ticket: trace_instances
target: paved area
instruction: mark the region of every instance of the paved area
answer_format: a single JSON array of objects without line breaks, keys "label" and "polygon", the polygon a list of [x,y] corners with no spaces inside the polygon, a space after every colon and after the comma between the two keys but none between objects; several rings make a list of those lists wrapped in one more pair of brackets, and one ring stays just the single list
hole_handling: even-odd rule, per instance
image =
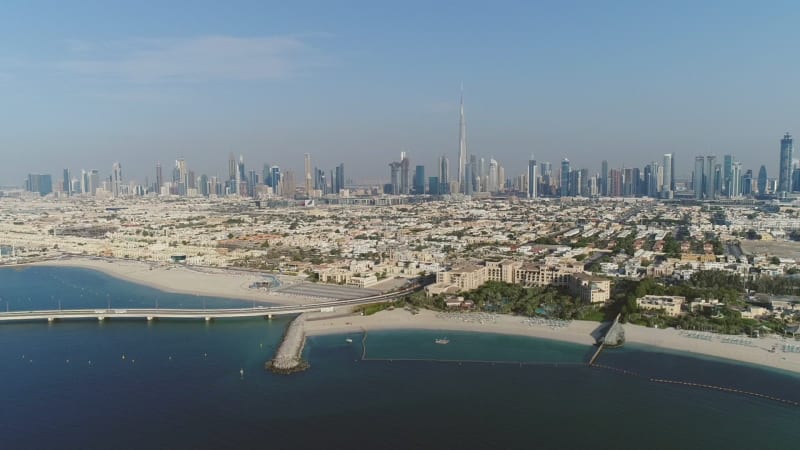
[{"label": "paved area", "polygon": [[785,241],[745,240],[741,240],[741,248],[745,253],[759,255],[767,254],[776,256],[780,258],[791,258],[796,259],[800,258],[800,242]]},{"label": "paved area", "polygon": [[312,298],[337,299],[349,299],[366,297],[381,294],[382,291],[348,286],[342,286],[330,284],[316,283],[307,282],[284,287],[273,292],[285,295],[293,295]]}]

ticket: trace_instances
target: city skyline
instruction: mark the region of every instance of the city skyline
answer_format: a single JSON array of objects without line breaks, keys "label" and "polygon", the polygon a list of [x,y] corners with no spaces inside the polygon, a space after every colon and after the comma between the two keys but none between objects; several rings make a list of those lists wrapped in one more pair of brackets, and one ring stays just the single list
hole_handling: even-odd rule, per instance
[{"label": "city skyline", "polygon": [[[767,178],[765,165],[760,165],[757,179],[752,168],[745,170],[737,155],[725,154],[718,164],[716,155],[696,156],[690,177],[680,178],[675,172],[675,153],[664,153],[662,161],[654,161],[641,167],[625,165],[609,170],[608,160],[603,160],[599,172],[571,164],[567,157],[562,160],[559,172],[554,176],[550,161],[542,161],[540,169],[532,154],[524,172],[507,174],[503,165],[492,157],[472,154],[454,179],[449,176],[447,155],[440,155],[431,177],[425,178],[425,165],[416,164],[412,177],[410,154],[405,151],[400,152],[399,161],[390,161],[388,183],[379,182],[362,184],[346,176],[343,162],[330,171],[330,178],[326,178],[326,170],[312,164],[312,155],[303,154],[303,171],[299,176],[301,183],[297,184],[294,170],[263,162],[261,172],[245,165],[243,155],[228,154],[228,178],[192,171],[184,158],[176,159],[171,181],[164,181],[162,163],[155,164],[155,178],[146,177],[143,184],[134,180],[124,181],[122,174],[122,165],[116,161],[108,178],[100,178],[98,170],[81,170],[80,176],[72,175],[72,168],[65,168],[54,189],[51,174],[29,173],[25,181],[25,190],[45,195],[55,192],[68,195],[89,193],[93,196],[99,188],[109,197],[141,196],[145,195],[216,196],[237,195],[243,197],[263,198],[312,199],[330,195],[339,196],[346,187],[368,189],[357,193],[361,195],[387,194],[392,195],[498,194],[507,193],[530,199],[541,197],[647,197],[659,199],[690,198],[689,193],[696,200],[735,199],[744,197],[774,195],[781,200],[800,192],[800,167],[793,149],[793,138],[789,132],[781,138],[779,157],[782,165],[777,177]],[[464,149],[464,124],[462,107],[458,148]]]},{"label": "city skyline", "polygon": [[[594,169],[606,158],[613,165],[638,164],[637,155],[675,153],[677,176],[691,174],[693,154],[737,154],[745,167],[767,166],[769,173],[777,173],[779,159],[757,160],[758,155],[771,154],[774,136],[798,128],[796,109],[800,97],[785,74],[798,64],[785,58],[800,35],[794,26],[800,10],[795,4],[772,8],[724,4],[625,5],[616,13],[591,3],[576,5],[509,3],[500,6],[469,3],[460,6],[425,4],[426,17],[413,14],[413,4],[392,16],[410,26],[387,31],[385,13],[364,4],[355,15],[326,4],[314,4],[321,16],[303,14],[303,8],[272,8],[268,5],[241,3],[223,14],[217,7],[119,5],[114,11],[97,11],[90,5],[76,5],[56,16],[40,11],[48,9],[25,3],[11,5],[5,12],[11,19],[0,35],[7,42],[21,42],[0,51],[0,90],[5,107],[0,115],[8,132],[0,135],[0,149],[16,158],[0,168],[0,184],[20,184],[25,172],[55,172],[69,166],[90,166],[101,170],[120,160],[132,177],[147,177],[155,160],[164,163],[182,156],[191,161],[198,173],[217,174],[219,162],[229,152],[291,168],[303,185],[302,155],[309,152],[325,168],[345,161],[353,179],[370,178],[401,150],[414,155],[414,162],[432,168],[441,154],[447,154],[457,173],[458,87],[463,79],[470,125],[468,151],[505,162],[507,167],[524,167],[531,152],[541,161],[557,162],[566,157]],[[483,29],[479,37],[468,30]]]}]

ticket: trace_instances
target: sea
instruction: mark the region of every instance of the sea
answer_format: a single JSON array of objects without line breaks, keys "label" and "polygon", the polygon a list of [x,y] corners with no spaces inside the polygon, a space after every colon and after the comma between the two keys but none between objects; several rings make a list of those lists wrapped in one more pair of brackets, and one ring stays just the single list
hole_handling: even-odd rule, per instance
[{"label": "sea", "polygon": [[[437,331],[385,331],[308,338],[304,356],[310,364],[308,371],[286,376],[267,372],[263,365],[272,357],[290,318],[203,321],[131,320],[0,323],[0,449],[533,449],[791,449],[800,443],[800,405],[800,378],[796,374],[632,345],[604,352],[597,368],[585,365],[594,348],[546,340],[490,334]],[[116,279],[95,271],[71,268],[28,267],[0,269],[0,310],[18,311],[35,309],[167,307],[208,308],[251,305],[242,301],[167,293]],[[434,340],[445,336],[450,344],[437,346]]]}]

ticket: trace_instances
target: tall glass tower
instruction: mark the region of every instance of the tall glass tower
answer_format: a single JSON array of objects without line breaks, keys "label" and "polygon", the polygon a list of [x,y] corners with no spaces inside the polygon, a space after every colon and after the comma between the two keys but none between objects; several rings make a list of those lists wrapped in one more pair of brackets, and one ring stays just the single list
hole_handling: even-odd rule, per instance
[{"label": "tall glass tower", "polygon": [[695,165],[693,175],[693,188],[695,195],[695,199],[700,200],[703,198],[704,175],[704,163],[705,159],[701,156],[697,156],[695,159]]},{"label": "tall glass tower", "polygon": [[564,158],[561,164],[561,170],[560,179],[561,183],[560,188],[560,196],[565,197],[570,195],[569,183],[570,179],[570,163],[568,159]]},{"label": "tall glass tower", "polygon": [[787,132],[781,141],[779,164],[778,192],[791,192],[791,187],[792,164],[793,152],[793,140],[791,135]]},{"label": "tall glass tower", "polygon": [[661,189],[661,193],[662,197],[667,199],[672,198],[672,187],[674,174],[672,171],[674,166],[672,161],[674,156],[670,153],[663,154],[663,177]]},{"label": "tall glass tower", "polygon": [[537,173],[537,162],[532,155],[528,163],[527,182],[528,183],[527,190],[527,197],[532,199],[537,197],[538,178]]}]

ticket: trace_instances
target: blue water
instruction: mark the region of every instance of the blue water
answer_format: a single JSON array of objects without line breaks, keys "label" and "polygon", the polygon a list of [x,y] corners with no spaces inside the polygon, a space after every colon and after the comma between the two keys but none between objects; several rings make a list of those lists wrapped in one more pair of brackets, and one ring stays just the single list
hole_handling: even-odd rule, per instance
[{"label": "blue water", "polygon": [[35,267],[5,268],[0,269],[0,311],[23,311],[39,309],[127,308],[199,308],[246,307],[253,306],[252,302],[211,297],[175,294],[136,284],[124,282],[99,272],[80,268]]},{"label": "blue water", "polygon": [[[442,333],[431,331],[368,333],[366,359],[362,360],[361,334],[352,334],[353,344],[345,343],[345,336],[312,337],[304,354],[311,364],[309,371],[287,377],[263,371],[289,320],[246,320],[190,321],[127,321],[0,324],[0,449],[170,448],[175,449],[266,448],[520,448],[661,448],[794,449],[800,436],[798,407],[744,395],[650,382],[649,376],[707,381],[799,399],[800,379],[795,375],[708,359],[700,359],[633,346],[603,354],[601,363],[637,373],[633,376],[581,365],[591,350],[577,345],[518,337],[448,332],[449,346],[432,343]],[[152,294],[177,305],[197,305],[196,297],[165,294],[82,270],[37,268],[20,271],[0,269],[0,295],[14,306],[49,308],[57,294],[72,307],[104,306],[105,296],[150,307]],[[467,363],[407,360],[420,358],[435,360],[482,360],[495,362]],[[24,283],[38,277],[48,282]]]}]

